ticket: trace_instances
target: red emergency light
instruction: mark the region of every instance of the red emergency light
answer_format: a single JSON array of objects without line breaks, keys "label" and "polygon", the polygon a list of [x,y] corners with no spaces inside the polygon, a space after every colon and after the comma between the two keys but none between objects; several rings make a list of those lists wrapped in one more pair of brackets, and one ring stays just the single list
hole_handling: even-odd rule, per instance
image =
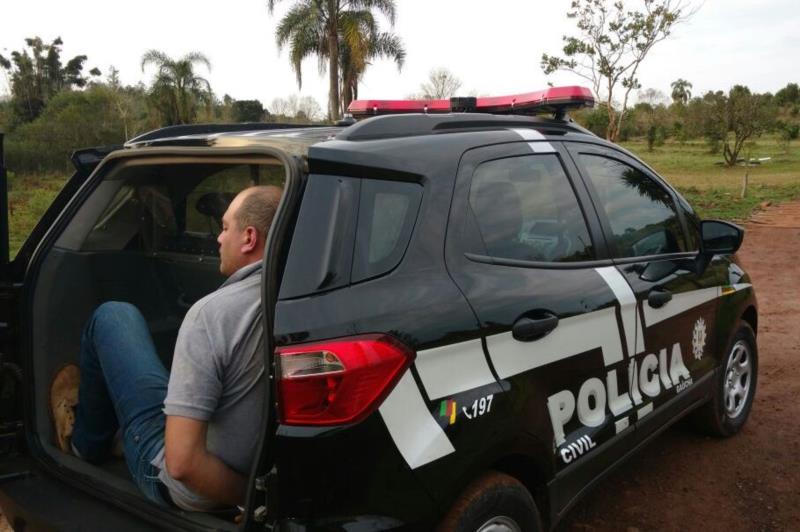
[{"label": "red emergency light", "polygon": [[[590,89],[578,86],[568,86],[564,87],[552,87],[541,91],[498,97],[479,97],[474,99],[474,106],[467,106],[467,112],[505,114],[530,114],[550,112],[561,114],[567,109],[593,106],[595,101]],[[455,110],[450,100],[441,99],[425,100],[353,100],[348,108],[349,113],[358,118],[380,115],[416,113],[448,113],[465,110],[464,102],[472,99],[466,98],[456,98],[457,103]]]}]

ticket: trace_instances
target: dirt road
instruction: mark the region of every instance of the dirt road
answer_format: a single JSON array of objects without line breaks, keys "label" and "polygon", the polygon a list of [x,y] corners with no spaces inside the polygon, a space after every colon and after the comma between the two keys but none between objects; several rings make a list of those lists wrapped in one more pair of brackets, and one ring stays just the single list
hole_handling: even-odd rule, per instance
[{"label": "dirt road", "polygon": [[800,202],[766,209],[747,224],[744,243],[739,255],[756,288],[760,311],[758,338],[760,361],[758,386],[751,417],[741,433],[732,439],[720,440],[697,436],[684,422],[669,430],[642,452],[614,473],[570,513],[557,530],[604,531],[669,531],[700,530],[704,532],[723,531],[800,531],[800,278]]},{"label": "dirt road", "polygon": [[[746,225],[747,232],[740,256],[756,287],[760,309],[758,339],[760,354],[760,371],[755,404],[749,421],[740,434],[731,439],[719,440],[696,435],[683,423],[662,435],[641,453],[614,473],[576,507],[558,527],[558,531],[669,531],[700,530],[704,532],[725,531],[800,531],[800,278],[798,251],[800,247],[800,202],[767,209]],[[8,530],[4,519],[0,519],[0,532]]]}]

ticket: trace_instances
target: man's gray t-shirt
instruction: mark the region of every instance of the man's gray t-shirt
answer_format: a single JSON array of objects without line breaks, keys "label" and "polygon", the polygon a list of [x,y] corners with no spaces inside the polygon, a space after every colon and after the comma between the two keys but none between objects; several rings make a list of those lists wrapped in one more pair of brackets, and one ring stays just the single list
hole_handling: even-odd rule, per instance
[{"label": "man's gray t-shirt", "polygon": [[[208,423],[206,446],[208,451],[237,472],[247,475],[255,457],[263,413],[264,387],[263,331],[261,297],[261,262],[256,262],[235,272],[219,289],[200,300],[191,307],[183,321],[177,339],[164,408],[165,415],[186,417]],[[159,478],[166,485],[175,504],[184,510],[207,511],[219,508],[220,504],[194,493],[182,483],[170,477],[166,469],[163,448],[152,463],[161,469]]]}]

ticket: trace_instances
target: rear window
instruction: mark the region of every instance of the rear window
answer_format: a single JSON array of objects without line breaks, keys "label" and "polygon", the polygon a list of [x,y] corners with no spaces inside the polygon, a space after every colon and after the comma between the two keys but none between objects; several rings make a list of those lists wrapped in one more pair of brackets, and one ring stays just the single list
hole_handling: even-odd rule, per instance
[{"label": "rear window", "polygon": [[393,269],[400,261],[408,243],[421,199],[422,187],[418,184],[399,182],[380,181],[365,179],[362,184],[358,218],[358,225],[352,273],[352,283],[381,275]]},{"label": "rear window", "polygon": [[423,187],[413,183],[321,175],[311,175],[308,180],[289,252],[279,299],[295,298],[337,288],[383,275],[395,268],[400,262],[408,245],[421,202]]}]

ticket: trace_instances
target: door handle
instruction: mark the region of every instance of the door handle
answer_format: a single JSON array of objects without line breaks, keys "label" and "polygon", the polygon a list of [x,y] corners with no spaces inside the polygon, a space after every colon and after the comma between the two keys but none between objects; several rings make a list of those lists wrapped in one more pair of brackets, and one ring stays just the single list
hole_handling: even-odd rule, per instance
[{"label": "door handle", "polygon": [[653,308],[660,308],[669,302],[672,298],[672,293],[667,290],[659,289],[655,289],[649,292],[648,299],[648,304]]},{"label": "door handle", "polygon": [[559,320],[557,316],[547,313],[542,318],[534,319],[526,317],[519,318],[513,325],[512,330],[512,335],[516,340],[526,342],[538,340],[546,335],[556,328]]}]

